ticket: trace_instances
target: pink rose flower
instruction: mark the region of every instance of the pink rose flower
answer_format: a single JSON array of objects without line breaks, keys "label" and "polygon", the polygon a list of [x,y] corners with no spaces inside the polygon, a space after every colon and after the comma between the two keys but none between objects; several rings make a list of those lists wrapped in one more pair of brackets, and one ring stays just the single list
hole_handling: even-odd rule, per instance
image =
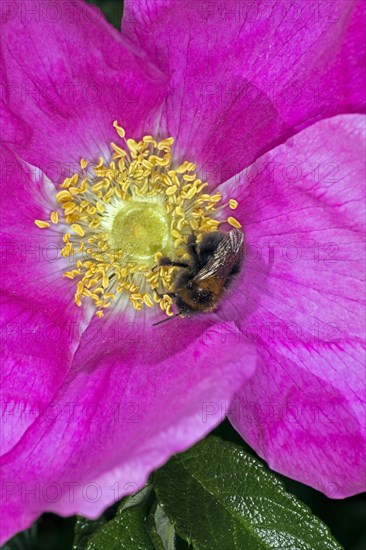
[{"label": "pink rose flower", "polygon": [[[5,3],[2,18],[2,161],[1,165],[2,267],[2,503],[1,542],[28,526],[44,511],[95,518],[111,503],[142,486],[155,468],[201,439],[227,415],[240,434],[273,469],[337,498],[361,492],[365,487],[364,316],[362,298],[364,267],[364,212],[365,105],[364,1],[350,0],[320,3],[254,2],[127,0],[121,35],[104,21],[99,11],[77,0],[60,4],[21,0]],[[214,312],[153,326],[171,307],[169,300],[151,308],[150,292],[135,292],[137,277],[132,270],[126,277],[118,267],[93,272],[102,294],[88,298],[87,268],[75,264],[78,252],[70,248],[84,239],[86,218],[93,236],[93,219],[109,227],[104,212],[114,221],[116,213],[91,185],[99,172],[111,170],[112,155],[123,164],[123,132],[116,121],[125,129],[131,155],[148,134],[158,141],[173,136],[175,143],[161,146],[172,173],[186,161],[196,164],[197,180],[191,177],[192,167],[182,169],[176,191],[153,187],[175,224],[171,203],[184,209],[179,227],[216,227],[219,222],[241,223],[246,241],[243,269]],[[156,201],[145,222],[135,228],[143,246],[161,233],[149,231],[161,204]],[[118,201],[136,184],[118,167],[121,184]],[[63,179],[75,173],[87,180],[86,204],[81,206],[82,183]],[[76,267],[80,273],[71,280],[63,275]],[[200,185],[207,180],[207,197],[202,199]],[[186,198],[174,203],[184,183]],[[57,202],[61,183],[66,194]],[[115,276],[125,290],[116,291]],[[197,199],[186,196],[194,186]],[[92,207],[101,202],[100,217]],[[180,236],[174,233],[174,247],[178,247]],[[147,174],[156,170],[146,163]],[[148,277],[140,270],[146,288]],[[222,196],[222,208],[215,206]]]}]

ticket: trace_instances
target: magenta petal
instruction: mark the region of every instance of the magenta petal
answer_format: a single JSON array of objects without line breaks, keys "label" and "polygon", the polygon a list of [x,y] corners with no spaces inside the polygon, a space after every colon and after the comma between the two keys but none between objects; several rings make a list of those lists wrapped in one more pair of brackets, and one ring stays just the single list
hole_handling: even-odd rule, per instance
[{"label": "magenta petal", "polygon": [[364,237],[365,225],[364,209],[365,191],[365,117],[360,115],[344,115],[319,122],[262,157],[246,171],[221,187],[224,195],[236,197],[241,203],[236,215],[243,223],[247,244],[247,252],[238,291],[232,300],[243,316],[239,321],[245,338],[258,345],[259,367],[254,379],[243,386],[238,395],[238,412],[232,416],[232,422],[245,439],[275,470],[315,487],[332,497],[345,497],[362,491],[365,487],[365,406],[364,349],[365,327],[364,301],[365,257]]},{"label": "magenta petal", "polygon": [[[199,322],[188,320],[155,327],[130,322],[112,315],[111,321],[94,319],[84,335],[69,375],[47,411],[37,419],[24,435],[16,449],[5,456],[2,465],[6,506],[3,516],[3,541],[17,530],[26,528],[38,515],[47,510],[66,515],[78,513],[95,519],[113,501],[142,486],[151,471],[162,464],[174,453],[185,449],[201,438],[224,418],[234,394],[254,370],[255,356],[250,345],[237,344],[238,332],[234,325],[218,325],[207,330]],[[22,486],[28,489],[36,487],[37,494],[22,500]],[[229,328],[233,336],[228,336]]]},{"label": "magenta petal", "polygon": [[40,229],[34,223],[35,219],[48,220],[51,212],[58,206],[53,195],[54,187],[41,172],[18,158],[6,148],[1,147],[1,156],[2,168],[0,178],[0,190],[2,199],[0,204],[1,226],[1,242],[0,251],[2,288],[10,295],[25,299],[33,304],[33,308],[41,308],[44,313],[57,318],[65,324],[67,318],[70,323],[80,323],[88,317],[85,309],[79,309],[74,304],[75,285],[62,274],[70,269],[70,260],[61,256],[61,251],[64,245],[63,235],[52,223],[50,228]]},{"label": "magenta petal", "polygon": [[10,111],[2,101],[0,104],[0,117],[1,139],[2,142],[6,142],[10,144],[17,145],[21,144],[25,142],[30,138],[31,132],[29,125],[24,121],[15,113]]},{"label": "magenta petal", "polygon": [[[234,426],[248,443],[274,470],[315,488],[332,498],[341,498],[363,492],[366,487],[365,464],[365,450],[366,436],[365,431],[364,370],[365,346],[359,342],[316,342],[312,344],[295,341],[285,341],[262,340],[257,349],[260,358],[255,378],[244,385],[231,408],[234,412],[229,417]],[[280,320],[278,332],[285,333],[285,322]]]},{"label": "magenta petal", "polygon": [[204,178],[214,182],[221,182],[238,172],[271,147],[278,144],[309,122],[334,114],[365,109],[365,46],[363,38],[365,18],[365,3],[361,0],[340,0],[328,3],[297,2],[293,4],[286,0],[266,2],[262,0],[226,2],[215,0],[208,2],[172,0],[126,0],[122,27],[123,34],[133,40],[148,53],[152,61],[171,77],[169,91],[161,116],[161,134],[175,136],[180,156],[197,163]]},{"label": "magenta petal", "polygon": [[82,157],[95,161],[102,155],[108,154],[109,143],[117,138],[112,123],[116,119],[125,127],[129,135],[135,137],[152,130],[156,115],[165,95],[165,77],[111,27],[98,9],[78,0],[50,4],[31,0],[19,0],[6,6],[2,15],[4,22],[2,32],[3,42],[2,97],[5,102],[4,116],[6,123],[3,138],[11,142],[20,141],[19,135],[27,136],[16,149],[27,161],[40,167],[54,180],[58,181],[66,175],[72,174]]},{"label": "magenta petal", "polygon": [[1,175],[0,184],[1,202],[0,209],[2,230],[1,239],[1,269],[0,273],[2,290],[1,321],[2,354],[1,361],[1,411],[2,417],[1,440],[1,454],[8,452],[18,441],[23,434],[47,406],[57,392],[71,365],[73,355],[87,320],[86,312],[73,304],[74,286],[62,275],[69,267],[66,260],[59,255],[63,244],[61,235],[51,229],[41,230],[34,223],[35,218],[46,219],[52,209],[45,188],[45,178],[40,172],[21,162],[5,148],[1,148]]},{"label": "magenta petal", "polygon": [[60,387],[70,367],[78,336],[77,331],[71,332],[71,318],[67,324],[66,319],[59,316],[53,318],[40,308],[36,307],[25,298],[17,298],[13,296],[3,295],[1,301],[1,443],[0,455],[6,454],[20,439],[24,433],[47,407]]}]

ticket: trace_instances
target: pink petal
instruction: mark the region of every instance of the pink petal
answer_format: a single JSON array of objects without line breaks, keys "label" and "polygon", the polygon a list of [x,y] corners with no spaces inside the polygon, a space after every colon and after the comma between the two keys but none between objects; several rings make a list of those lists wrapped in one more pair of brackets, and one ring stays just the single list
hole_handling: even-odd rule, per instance
[{"label": "pink petal", "polygon": [[[200,322],[195,320],[180,320],[153,328],[150,323],[134,322],[113,315],[109,318],[95,319],[84,334],[70,373],[50,405],[50,410],[39,417],[24,435],[14,451],[5,456],[2,464],[6,506],[4,511],[2,540],[25,528],[46,509],[64,515],[79,513],[95,519],[113,501],[142,486],[150,472],[162,464],[174,453],[184,450],[201,438],[223,419],[234,393],[253,372],[255,358],[251,345],[236,344],[238,333],[232,324],[233,339],[222,340],[224,324],[204,330]],[[37,487],[38,493],[22,498],[22,492]]]},{"label": "pink petal", "polygon": [[332,497],[344,497],[363,491],[365,486],[365,409],[364,348],[365,326],[364,303],[365,251],[364,243],[365,117],[360,115],[344,115],[319,122],[262,157],[247,170],[221,187],[226,197],[233,196],[241,202],[236,216],[243,222],[247,245],[247,250],[242,277],[231,300],[235,307],[228,303],[222,308],[226,318],[233,318],[237,310],[241,312],[240,324],[244,340],[256,343],[260,358],[258,372],[253,380],[243,386],[238,395],[238,412],[232,416],[232,422],[245,439],[275,470],[317,488]]},{"label": "pink petal", "polygon": [[308,485],[324,493],[331,498],[342,498],[363,492],[366,488],[365,469],[365,436],[364,367],[365,349],[362,343],[341,341],[308,343],[286,340],[283,334],[291,330],[283,328],[291,322],[280,320],[277,339],[262,340],[258,346],[259,359],[255,379],[243,385],[231,408],[230,420],[245,440],[274,470]]},{"label": "pink petal", "polygon": [[[23,298],[32,303],[34,308],[39,308],[52,317],[69,318],[71,322],[81,322],[86,316],[86,312],[73,306],[75,286],[62,274],[71,268],[70,259],[61,257],[61,251],[64,245],[62,238],[63,234],[50,223],[50,228],[40,229],[34,224],[35,220],[49,220],[51,212],[58,207],[54,197],[54,186],[40,171],[17,158],[10,150],[1,147],[2,166],[0,183],[1,201],[0,208],[2,229],[0,250],[1,256],[1,275],[2,287],[6,292],[19,298]],[[71,314],[66,313],[71,305]]]},{"label": "pink petal", "polygon": [[2,437],[1,454],[8,452],[16,443],[53,398],[68,372],[80,335],[87,321],[87,313],[73,305],[74,289],[69,280],[63,277],[63,272],[70,268],[65,259],[59,255],[63,244],[61,236],[50,229],[38,229],[34,223],[34,218],[47,219],[52,208],[46,195],[44,176],[17,159],[3,147],[1,153],[2,166],[0,184],[1,201],[0,210],[3,231],[1,237],[1,282],[3,291],[1,313],[2,355],[1,362],[2,368],[1,393]]},{"label": "pink petal", "polygon": [[1,456],[12,449],[31,425],[47,407],[60,387],[70,367],[78,336],[76,326],[72,327],[71,318],[49,316],[42,308],[37,308],[25,298],[3,295],[1,299],[1,333],[2,337],[1,354]]},{"label": "pink petal", "polygon": [[361,0],[340,0],[328,3],[297,2],[293,4],[285,0],[267,2],[262,0],[227,2],[216,0],[205,2],[185,0],[126,0],[122,27],[123,34],[135,41],[170,78],[169,93],[161,115],[161,134],[176,137],[180,157],[197,163],[203,179],[220,183],[250,164],[254,159],[313,121],[334,114],[365,109],[365,44],[363,38],[365,18],[365,3]]},{"label": "pink petal", "polygon": [[25,135],[24,124],[28,131],[27,139],[22,140],[17,150],[26,160],[40,167],[54,180],[58,181],[66,175],[72,174],[82,157],[93,160],[107,154],[109,143],[117,138],[112,123],[117,119],[126,129],[129,136],[135,137],[151,129],[165,94],[165,77],[125,40],[106,21],[98,9],[78,0],[48,4],[31,0],[21,0],[7,4],[3,12],[3,73],[2,96],[5,102],[5,115],[8,121],[3,138],[14,143],[17,133]]}]

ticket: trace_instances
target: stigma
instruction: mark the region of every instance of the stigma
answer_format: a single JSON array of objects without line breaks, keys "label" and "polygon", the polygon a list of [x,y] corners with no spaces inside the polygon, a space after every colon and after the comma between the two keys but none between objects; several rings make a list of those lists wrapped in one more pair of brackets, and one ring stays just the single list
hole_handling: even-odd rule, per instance
[{"label": "stigma", "polygon": [[[240,227],[240,223],[232,216],[220,221],[218,215],[221,208],[221,193],[209,194],[204,192],[208,184],[197,177],[195,164],[186,161],[178,165],[174,165],[172,149],[175,139],[171,137],[158,141],[148,134],[139,141],[126,138],[124,129],[115,120],[114,125],[119,141],[110,143],[110,158],[108,162],[101,158],[94,164],[81,158],[79,171],[64,180],[56,196],[57,206],[48,220],[34,220],[39,229],[53,228],[62,234],[63,246],[61,255],[70,259],[73,267],[62,275],[75,283],[75,304],[80,307],[84,300],[91,300],[95,307],[95,314],[101,318],[107,308],[117,305],[124,294],[135,310],[140,310],[158,305],[167,315],[172,316],[172,299],[168,294],[172,290],[175,267],[159,267],[159,261],[164,255],[180,259],[187,258],[187,241],[192,232],[198,236],[217,230],[222,223],[228,223],[234,227]],[[238,204],[235,199],[230,199],[227,205],[233,211]]]}]

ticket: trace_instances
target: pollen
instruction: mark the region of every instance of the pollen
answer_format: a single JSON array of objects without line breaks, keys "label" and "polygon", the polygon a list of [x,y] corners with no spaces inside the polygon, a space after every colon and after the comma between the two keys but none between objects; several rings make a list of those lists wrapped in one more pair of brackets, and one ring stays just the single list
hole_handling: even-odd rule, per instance
[{"label": "pollen", "polygon": [[239,221],[235,218],[231,216],[229,216],[227,220],[228,223],[235,228],[240,229],[241,227],[241,225]]},{"label": "pollen", "polygon": [[230,199],[229,201],[229,205],[230,209],[235,210],[237,208],[238,204],[238,202],[234,199]]},{"label": "pollen", "polygon": [[42,228],[50,227],[50,223],[45,221],[39,220],[35,220],[35,225],[36,223],[37,227]]},{"label": "pollen", "polygon": [[37,228],[58,230],[62,235],[63,247],[60,255],[70,260],[71,268],[62,275],[75,283],[74,301],[78,307],[87,299],[94,304],[96,317],[102,318],[107,308],[118,307],[121,295],[126,295],[133,308],[138,311],[158,305],[167,315],[172,316],[172,298],[167,295],[173,290],[176,267],[159,266],[159,260],[164,256],[177,259],[186,257],[188,237],[194,232],[199,238],[204,233],[216,231],[223,222],[235,227],[241,227],[240,223],[230,215],[226,220],[219,219],[218,212],[227,206],[232,210],[238,206],[236,199],[230,199],[226,205],[219,206],[222,198],[219,192],[211,195],[203,192],[208,185],[197,176],[195,164],[186,161],[178,165],[174,163],[172,148],[175,140],[171,137],[158,141],[148,134],[139,141],[126,137],[126,131],[115,120],[116,142],[111,143],[110,159],[106,161],[102,156],[96,162],[80,158],[80,171],[65,179],[55,197],[57,207],[50,214],[49,220],[35,220]]}]

